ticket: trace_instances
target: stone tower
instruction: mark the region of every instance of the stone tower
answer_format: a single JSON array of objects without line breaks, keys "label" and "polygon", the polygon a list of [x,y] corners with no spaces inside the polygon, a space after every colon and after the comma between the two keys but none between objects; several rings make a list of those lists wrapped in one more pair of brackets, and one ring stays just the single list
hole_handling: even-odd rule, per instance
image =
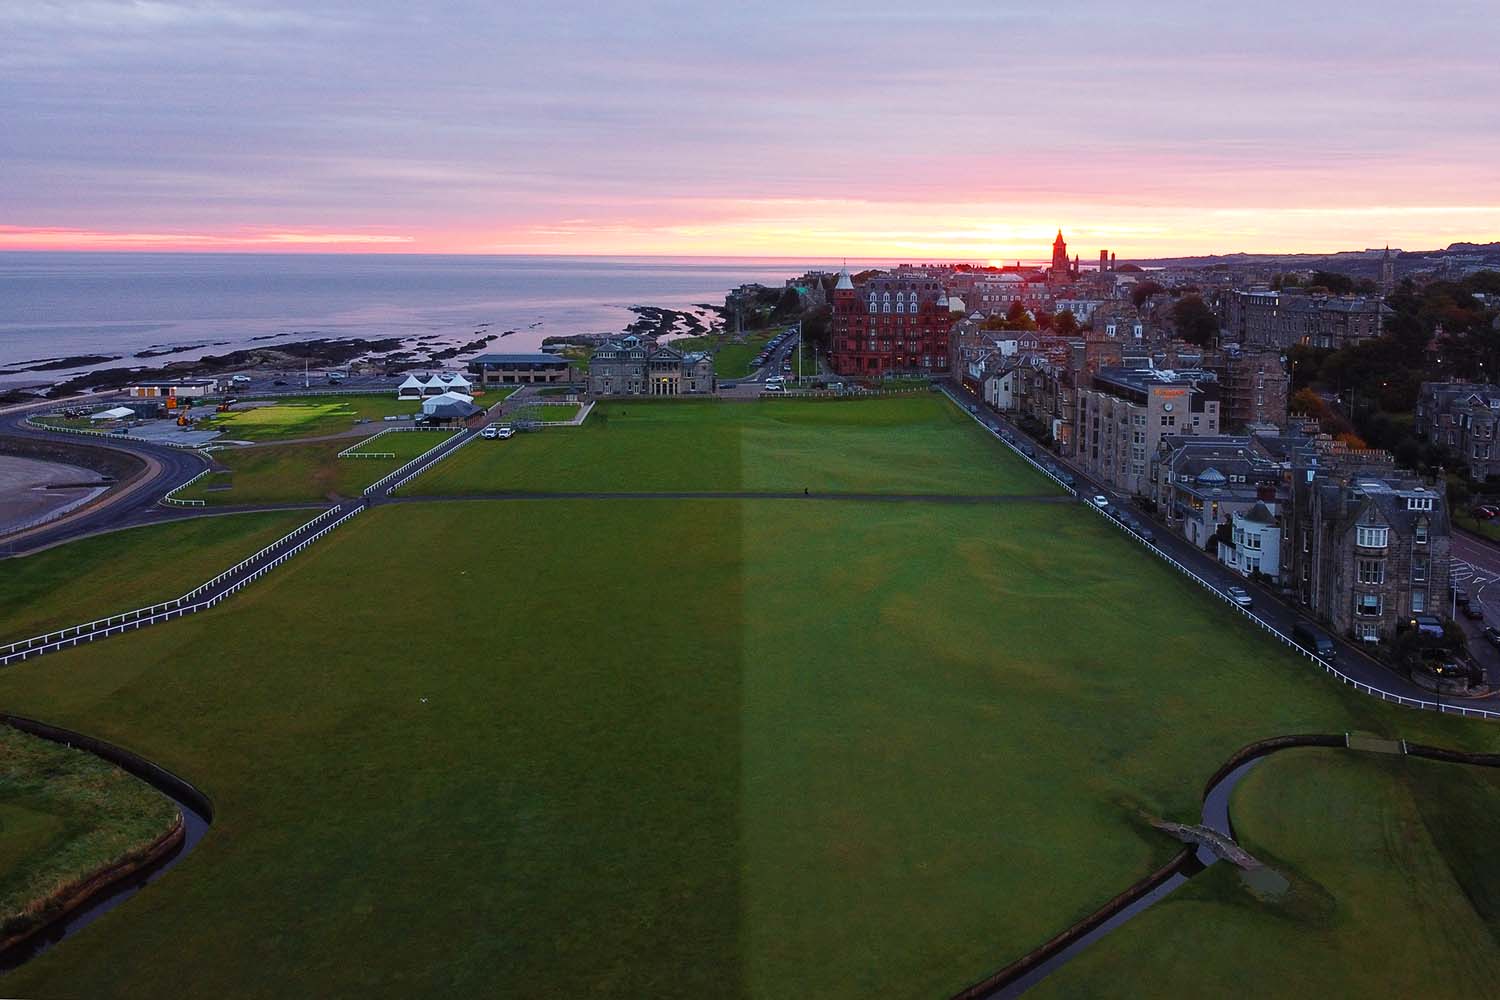
[{"label": "stone tower", "polygon": [[1395,286],[1395,261],[1388,244],[1381,260],[1379,285],[1380,293],[1384,296],[1388,296],[1393,293]]},{"label": "stone tower", "polygon": [[1064,278],[1071,267],[1067,252],[1067,246],[1060,228],[1053,245],[1053,249],[1051,269],[1053,278]]}]

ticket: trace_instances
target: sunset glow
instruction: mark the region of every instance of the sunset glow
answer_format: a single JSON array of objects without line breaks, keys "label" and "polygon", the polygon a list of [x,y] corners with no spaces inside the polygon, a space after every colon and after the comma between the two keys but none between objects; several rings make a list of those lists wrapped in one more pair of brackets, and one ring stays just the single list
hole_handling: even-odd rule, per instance
[{"label": "sunset glow", "polygon": [[[1124,257],[1206,252],[1328,250],[1390,244],[1416,250],[1500,236],[1500,141],[1494,21],[1481,4],[1365,5],[1347,18],[1326,18],[1289,3],[1206,16],[1200,5],[1075,4],[1062,13],[1019,4],[957,4],[938,18],[910,5],[804,6],[767,4],[740,13],[663,3],[626,11],[601,3],[567,17],[505,9],[440,23],[403,4],[332,5],[312,14],[289,4],[19,2],[0,10],[7,45],[0,94],[12,114],[0,142],[7,178],[0,190],[0,249],[216,250],[1035,257],[1060,225],[1080,249],[1109,248]],[[1440,74],[1425,53],[1443,51]]]}]

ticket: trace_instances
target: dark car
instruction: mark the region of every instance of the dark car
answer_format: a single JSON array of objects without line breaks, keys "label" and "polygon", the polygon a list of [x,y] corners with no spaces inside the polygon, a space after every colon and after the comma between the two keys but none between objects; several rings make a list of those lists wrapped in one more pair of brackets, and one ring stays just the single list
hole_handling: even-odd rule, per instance
[{"label": "dark car", "polygon": [[1483,630],[1483,634],[1485,639],[1495,646],[1500,647],[1500,629],[1490,626],[1486,626]]},{"label": "dark car", "polygon": [[284,386],[288,384],[286,380],[282,379],[278,379],[273,381],[273,386]]},{"label": "dark car", "polygon": [[1434,616],[1428,615],[1419,615],[1410,620],[1411,627],[1417,630],[1419,634],[1428,635],[1440,638],[1445,634],[1441,620]]},{"label": "dark car", "polygon": [[1482,610],[1471,603],[1466,603],[1461,607],[1461,612],[1466,619],[1473,620],[1484,620],[1484,615]]},{"label": "dark car", "polygon": [[1305,622],[1298,622],[1293,631],[1293,639],[1300,646],[1317,656],[1325,660],[1333,660],[1336,656],[1336,647],[1332,639],[1327,634]]},{"label": "dark car", "polygon": [[1470,601],[1469,596],[1465,590],[1459,589],[1454,590],[1454,600],[1458,608],[1468,609]]}]

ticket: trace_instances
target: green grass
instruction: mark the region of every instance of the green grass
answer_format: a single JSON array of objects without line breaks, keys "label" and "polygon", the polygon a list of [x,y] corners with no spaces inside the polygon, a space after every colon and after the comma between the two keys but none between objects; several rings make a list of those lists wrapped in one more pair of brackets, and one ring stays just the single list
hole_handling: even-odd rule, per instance
[{"label": "green grass", "polygon": [[754,360],[770,340],[785,328],[774,328],[747,333],[741,341],[735,341],[731,334],[710,334],[694,337],[677,338],[670,342],[670,347],[684,352],[699,351],[710,351],[714,358],[715,375],[721,379],[736,379],[745,377],[755,370]]},{"label": "green grass", "polygon": [[580,404],[572,403],[550,404],[540,404],[537,408],[537,419],[546,422],[564,423],[573,420],[577,415],[580,408]]},{"label": "green grass", "polygon": [[1241,843],[1292,883],[1279,897],[1255,893],[1229,865],[1217,865],[1098,943],[1039,987],[1035,995],[1360,996],[1469,997],[1491,995],[1500,976],[1500,871],[1491,848],[1500,832],[1500,773],[1490,769],[1325,750],[1293,750],[1259,763],[1232,796],[1232,817]]},{"label": "green grass", "polygon": [[312,511],[286,511],[195,518],[162,525],[133,528],[87,538],[27,556],[0,561],[0,645],[57,629],[178,597],[312,518]]},{"label": "green grass", "polygon": [[1497,524],[1495,519],[1481,521],[1475,518],[1466,511],[1451,511],[1450,515],[1454,524],[1470,532],[1494,541],[1500,541],[1500,524]]},{"label": "green grass", "polygon": [[465,448],[407,488],[413,496],[503,491],[754,491],[994,494],[1055,494],[1056,487],[1012,455],[967,416],[940,398],[916,396],[854,401],[769,401],[760,403],[616,401],[597,405],[584,425],[564,435],[520,435],[500,449]]},{"label": "green grass", "polygon": [[[1387,706],[1335,684],[1076,505],[694,500],[407,504],[373,509],[217,610],[0,671],[0,704],[134,747],[205,787],[216,803],[215,829],[169,878],[6,980],[18,995],[160,994],[190,980],[200,994],[800,996],[945,996],[1020,955],[1173,854],[1178,844],[1146,828],[1141,814],[1193,819],[1204,779],[1240,744],[1280,732],[1357,730],[1493,748],[1500,730]],[[432,552],[462,553],[431,586]],[[524,566],[524,586],[492,577]]]},{"label": "green grass", "polygon": [[[386,416],[413,414],[420,411],[419,401],[397,399],[393,392],[388,395],[360,395],[313,397],[288,397],[276,400],[272,406],[252,405],[248,401],[225,413],[207,412],[200,429],[220,431],[229,438],[256,441],[286,440],[334,434],[350,429],[360,419],[379,421]],[[381,428],[377,425],[371,428],[372,433]]]},{"label": "green grass", "polygon": [[202,499],[210,505],[319,501],[334,497],[357,497],[364,488],[447,438],[448,431],[410,431],[386,435],[370,446],[371,450],[397,455],[394,459],[338,459],[338,453],[356,443],[353,439],[305,444],[284,444],[218,450],[213,453],[216,462],[227,467],[228,471],[213,473],[174,495],[180,499]]},{"label": "green grass", "polygon": [[0,940],[44,923],[58,913],[51,897],[82,881],[100,869],[146,847],[172,826],[178,814],[174,804],[148,785],[92,755],[23,734],[0,725]]}]

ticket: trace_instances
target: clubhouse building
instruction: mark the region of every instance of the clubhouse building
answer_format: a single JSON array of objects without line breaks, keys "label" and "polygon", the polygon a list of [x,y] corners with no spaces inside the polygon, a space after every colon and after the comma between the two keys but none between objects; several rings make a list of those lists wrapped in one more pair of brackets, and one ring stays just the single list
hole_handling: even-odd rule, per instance
[{"label": "clubhouse building", "polygon": [[603,343],[590,358],[589,392],[597,396],[667,396],[713,394],[716,387],[712,355],[699,351],[685,353],[670,347],[653,347],[634,335]]},{"label": "clubhouse building", "polygon": [[544,353],[522,354],[482,354],[472,359],[468,364],[467,368],[473,382],[478,385],[553,384],[571,382],[570,363],[566,358]]}]

